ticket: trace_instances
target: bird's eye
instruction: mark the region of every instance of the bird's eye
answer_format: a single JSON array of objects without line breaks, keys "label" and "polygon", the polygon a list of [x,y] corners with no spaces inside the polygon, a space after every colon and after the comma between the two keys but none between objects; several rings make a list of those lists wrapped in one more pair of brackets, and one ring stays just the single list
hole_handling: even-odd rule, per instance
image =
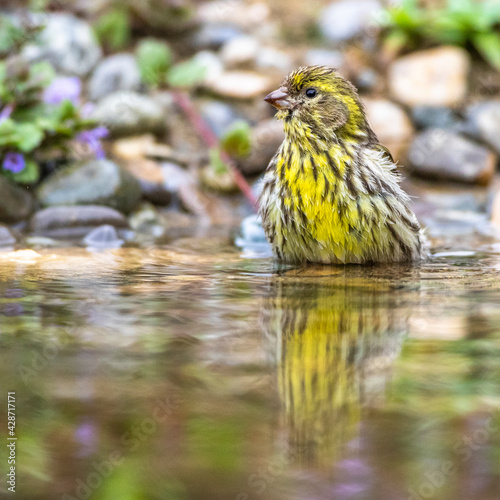
[{"label": "bird's eye", "polygon": [[309,98],[314,98],[317,94],[317,89],[313,88],[309,88],[305,91],[305,95]]}]

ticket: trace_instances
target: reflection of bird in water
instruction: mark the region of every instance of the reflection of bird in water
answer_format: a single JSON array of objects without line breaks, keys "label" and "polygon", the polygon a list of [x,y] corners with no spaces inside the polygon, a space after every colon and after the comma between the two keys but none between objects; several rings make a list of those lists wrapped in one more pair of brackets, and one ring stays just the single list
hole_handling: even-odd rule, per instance
[{"label": "reflection of bird in water", "polygon": [[285,424],[288,429],[290,442],[299,460],[316,463],[329,463],[337,454],[341,445],[354,435],[362,406],[383,393],[384,384],[391,364],[398,355],[406,332],[407,320],[401,297],[390,286],[365,279],[347,281],[342,275],[328,278],[288,276],[274,279],[263,309],[263,317],[266,333],[278,366],[278,384],[282,399]]}]

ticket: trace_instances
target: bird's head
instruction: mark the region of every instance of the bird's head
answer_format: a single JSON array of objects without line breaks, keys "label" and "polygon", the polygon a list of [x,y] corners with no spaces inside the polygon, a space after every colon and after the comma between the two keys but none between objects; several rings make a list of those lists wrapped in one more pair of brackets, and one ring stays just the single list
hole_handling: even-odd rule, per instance
[{"label": "bird's head", "polygon": [[336,72],[333,68],[322,66],[301,67],[289,74],[282,83],[279,89],[270,93],[264,100],[279,110],[276,117],[285,122],[285,132],[295,134],[296,129],[306,126],[311,134],[325,138],[333,132],[338,136],[347,135],[354,136],[367,133],[369,129],[361,102],[354,86]]}]

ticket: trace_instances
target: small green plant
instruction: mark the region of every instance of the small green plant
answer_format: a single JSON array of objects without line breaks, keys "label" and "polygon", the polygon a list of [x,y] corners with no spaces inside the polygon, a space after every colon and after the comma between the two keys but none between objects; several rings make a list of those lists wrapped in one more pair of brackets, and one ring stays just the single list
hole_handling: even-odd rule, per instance
[{"label": "small green plant", "polygon": [[117,7],[101,15],[97,20],[94,30],[101,45],[110,51],[117,51],[126,47],[129,43],[131,39],[130,16],[128,12],[121,7]]},{"label": "small green plant", "polygon": [[234,158],[245,158],[251,153],[251,129],[249,125],[246,121],[241,120],[233,124],[224,134],[221,139],[221,148],[230,156]]},{"label": "small green plant", "polygon": [[[37,182],[40,174],[39,165],[48,154],[63,157],[75,149],[75,143],[85,147],[87,151],[99,156],[104,154],[100,141],[108,132],[86,116],[80,107],[81,80],[74,77],[56,77],[52,66],[45,62],[30,64],[18,55],[12,55],[0,63],[0,173],[18,183],[29,184]],[[16,37],[26,43],[31,37]]]},{"label": "small green plant", "polygon": [[473,47],[493,67],[500,70],[500,2],[496,0],[475,1],[471,0],[448,0],[446,7],[442,8],[424,8],[419,6],[418,0],[403,0],[398,6],[387,9],[382,24],[386,27],[385,42],[391,49],[398,51],[406,47],[413,48],[428,44],[451,44],[468,48]]},{"label": "small green plant", "polygon": [[153,39],[143,39],[138,46],[136,52],[138,62],[143,82],[155,88],[165,81],[167,73],[172,63],[172,54],[168,45],[161,41]]}]

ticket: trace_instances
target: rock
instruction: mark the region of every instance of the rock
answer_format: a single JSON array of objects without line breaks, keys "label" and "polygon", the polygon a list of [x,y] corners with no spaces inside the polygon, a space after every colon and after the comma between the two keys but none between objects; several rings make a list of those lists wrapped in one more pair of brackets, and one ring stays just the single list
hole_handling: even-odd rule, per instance
[{"label": "rock", "polygon": [[31,45],[26,48],[26,54],[30,60],[48,60],[61,74],[73,75],[83,77],[90,73],[102,56],[102,51],[90,26],[84,21],[66,13],[55,13],[51,14],[44,14],[44,21],[45,27],[39,35],[37,45]]},{"label": "rock", "polygon": [[203,83],[208,84],[213,81],[217,80],[223,72],[224,68],[222,63],[218,55],[210,51],[206,50],[197,53],[192,59],[198,65],[204,69],[204,74]]},{"label": "rock", "polygon": [[161,164],[164,180],[164,187],[172,194],[174,203],[181,206],[188,211],[195,214],[199,214],[203,212],[203,206],[197,202],[196,185],[196,179],[190,172],[171,162],[165,162]]},{"label": "rock", "polygon": [[57,171],[44,181],[38,189],[38,197],[43,206],[66,205],[103,205],[111,207],[128,214],[138,203],[141,197],[141,188],[138,181],[126,170],[108,160],[93,160],[86,163],[78,163],[72,166]]},{"label": "rock", "polygon": [[417,127],[425,129],[428,128],[434,128],[449,129],[458,127],[460,120],[454,111],[450,108],[439,106],[417,106],[411,109],[413,121]]},{"label": "rock", "polygon": [[382,11],[382,5],[376,0],[341,0],[332,3],[322,10],[319,19],[319,28],[322,35],[328,40],[336,43],[348,41],[364,35],[368,30],[372,30],[376,27],[375,20],[376,15]]},{"label": "rock", "polygon": [[16,239],[12,234],[9,229],[9,228],[3,225],[0,225],[0,247],[4,248],[7,247],[11,247],[16,243]]},{"label": "rock", "polygon": [[249,99],[259,97],[267,91],[272,90],[271,80],[267,76],[249,71],[228,71],[220,74],[217,78],[211,79],[208,85],[209,89],[217,94],[226,97],[240,99]]},{"label": "rock", "polygon": [[217,0],[213,1],[201,3],[197,10],[198,19],[202,23],[216,23],[227,24],[247,29],[259,27],[266,23],[270,15],[270,8],[265,2],[254,2],[247,4],[239,1],[235,2],[224,0]]},{"label": "rock", "polygon": [[172,204],[174,208],[181,208],[191,214],[195,215],[201,220],[206,222],[226,224],[232,223],[236,215],[233,207],[224,202],[222,197],[203,191],[198,187],[196,178],[189,172],[172,163],[163,163],[162,168],[164,172],[165,182],[168,189],[170,189],[173,195],[173,202]]},{"label": "rock", "polygon": [[135,57],[131,54],[122,53],[110,56],[101,61],[93,73],[89,83],[89,94],[91,99],[96,101],[108,95],[118,91],[135,91],[140,89],[141,85],[141,74]]},{"label": "rock", "polygon": [[221,56],[222,61],[227,68],[232,68],[244,66],[248,66],[255,62],[260,49],[259,43],[257,39],[248,35],[244,35],[233,39],[228,42],[222,47]]},{"label": "rock", "polygon": [[25,245],[30,248],[34,249],[51,248],[57,248],[62,246],[60,241],[51,238],[40,236],[29,236],[24,239]]},{"label": "rock", "polygon": [[255,63],[258,70],[275,70],[280,72],[280,74],[288,74],[295,66],[293,59],[285,52],[272,47],[261,47],[257,55]]},{"label": "rock", "polygon": [[388,79],[389,87],[393,97],[398,101],[409,106],[416,106],[420,105],[453,107],[461,104],[466,96],[467,88],[467,81],[470,64],[470,59],[466,50],[460,48],[447,46],[413,53],[393,62],[389,69]]},{"label": "rock", "polygon": [[365,68],[358,73],[355,77],[354,83],[359,90],[363,92],[368,92],[376,88],[380,85],[380,77],[374,69],[370,68]]},{"label": "rock", "polygon": [[380,98],[378,99],[364,99],[364,102],[368,120],[377,135],[380,142],[387,147],[396,160],[403,158],[409,146],[414,133],[414,130],[410,120],[403,109],[395,103],[385,99]]},{"label": "rock", "polygon": [[488,184],[491,180],[494,174],[497,158],[495,154],[486,148],[475,143],[451,131],[440,129],[430,129],[418,135],[412,143],[409,154],[409,160],[415,173],[422,176],[450,180],[467,183]]},{"label": "rock", "polygon": [[497,228],[500,228],[500,191],[497,191],[494,196],[493,199],[491,206],[491,224]]},{"label": "rock", "polygon": [[102,225],[90,231],[83,239],[83,243],[90,249],[101,250],[121,247],[124,243],[124,240],[120,238],[115,227],[105,224],[107,225]]},{"label": "rock", "polygon": [[218,173],[212,165],[207,165],[201,169],[199,173],[201,184],[208,189],[217,193],[229,194],[239,191],[233,174],[230,170],[220,173]]},{"label": "rock", "polygon": [[195,48],[200,49],[217,50],[225,44],[242,35],[242,32],[233,26],[224,24],[204,24],[201,28],[194,36],[194,40],[193,40]]},{"label": "rock", "polygon": [[251,152],[248,157],[238,161],[239,168],[246,175],[252,175],[261,173],[266,169],[270,161],[283,141],[284,137],[283,127],[282,123],[273,118],[259,123],[252,131],[251,144]]},{"label": "rock", "polygon": [[163,109],[155,100],[150,97],[129,91],[120,91],[107,96],[98,103],[92,114],[93,118],[109,129],[111,137],[115,138],[124,136],[146,134],[144,133],[163,134],[166,130],[167,118]]},{"label": "rock", "polygon": [[[196,27],[196,22],[193,15],[194,11],[193,1],[188,0],[142,0],[127,2],[123,7],[128,9],[131,23],[134,27],[139,28],[142,32],[153,33],[158,33],[164,36],[173,35],[178,35],[191,30]],[[82,2],[82,4],[88,3],[93,4],[93,2]]]},{"label": "rock", "polygon": [[498,153],[500,154],[500,101],[486,101],[471,107],[467,110],[467,121],[466,126],[469,133],[482,140]]},{"label": "rock", "polygon": [[311,49],[306,52],[305,57],[305,65],[321,65],[339,68],[343,66],[345,62],[344,54],[340,51],[323,49]]},{"label": "rock", "polygon": [[212,100],[206,102],[201,105],[200,110],[203,116],[217,136],[222,136],[226,130],[242,118],[234,111],[233,107],[226,103]]},{"label": "rock", "polygon": [[165,185],[163,169],[160,164],[154,161],[143,158],[134,158],[124,163],[124,167],[139,181],[141,188],[143,198],[156,205],[160,205],[165,206],[169,204],[172,198],[172,195]]},{"label": "rock", "polygon": [[265,257],[272,257],[272,249],[265,235],[260,217],[258,215],[254,214],[243,219],[240,228],[240,236],[236,237],[235,244],[244,250],[244,257],[248,258]]},{"label": "rock", "polygon": [[93,229],[105,225],[109,225],[118,228],[128,228],[128,221],[123,215],[110,207],[86,205],[84,206],[61,206],[44,209],[36,213],[32,218],[30,222],[30,229],[34,236],[40,236],[46,238],[73,239],[81,239]]},{"label": "rock", "polygon": [[0,221],[11,223],[18,222],[26,219],[31,215],[33,208],[33,199],[29,191],[14,184],[9,181],[4,177],[0,175]]},{"label": "rock", "polygon": [[[142,244],[154,243],[157,238],[161,238],[165,234],[166,230],[165,223],[167,218],[160,215],[154,207],[148,203],[142,203],[129,217],[130,224],[136,235],[136,239]],[[177,213],[176,215],[181,215]]]}]

